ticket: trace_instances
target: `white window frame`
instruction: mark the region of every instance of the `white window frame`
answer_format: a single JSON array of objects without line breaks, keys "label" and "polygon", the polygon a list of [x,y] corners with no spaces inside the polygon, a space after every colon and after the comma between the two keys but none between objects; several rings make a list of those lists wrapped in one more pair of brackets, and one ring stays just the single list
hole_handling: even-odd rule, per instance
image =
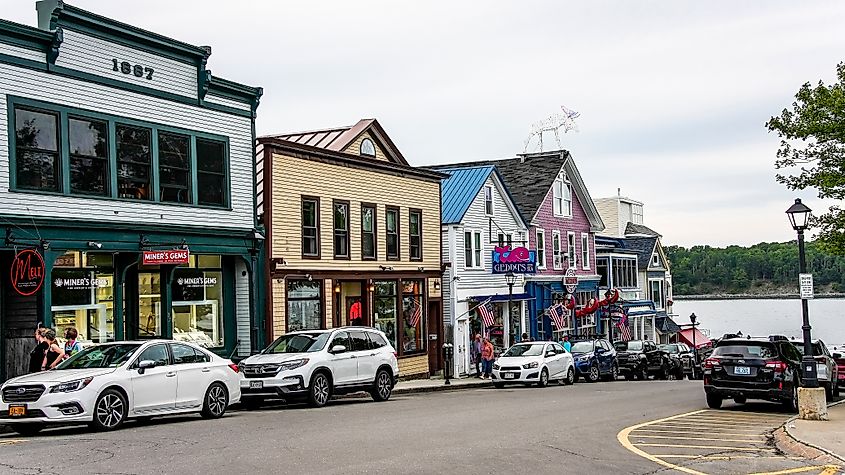
[{"label": "white window frame", "polygon": [[661,267],[659,254],[656,251],[652,256],[651,262],[651,266],[654,267]]},{"label": "white window frame", "polygon": [[632,222],[636,224],[643,224],[643,205],[632,204],[631,208],[632,216]]},{"label": "white window frame", "polygon": [[572,193],[571,184],[565,172],[561,171],[553,184],[553,214],[557,217],[572,217]]},{"label": "white window frame", "polygon": [[576,241],[574,232],[567,232],[567,250],[566,254],[569,260],[569,267],[573,268],[577,268],[577,252]]},{"label": "white window frame", "polygon": [[[485,267],[483,234],[481,230],[468,229],[464,229],[464,247],[463,251],[464,257],[464,268],[470,270],[483,270]],[[467,262],[466,255],[466,236],[468,232],[470,236],[470,242],[471,258],[470,262]],[[476,236],[478,236],[478,241],[481,247],[480,252],[476,245]]]},{"label": "white window frame", "polygon": [[[664,279],[648,279],[648,298],[655,303],[655,308],[661,310],[665,308],[666,304],[666,287]],[[652,285],[656,282],[659,286],[660,300],[658,301],[653,300],[653,289]]]},{"label": "white window frame", "polygon": [[536,246],[537,268],[540,269],[546,269],[545,234],[544,230],[539,228],[535,230]]},{"label": "white window frame", "polygon": [[[493,196],[493,187],[490,185],[486,185],[484,188],[484,196],[485,212],[485,216],[493,216],[495,213],[494,203]],[[487,211],[489,206],[489,212]]]},{"label": "white window frame", "polygon": [[563,251],[562,246],[561,235],[559,230],[553,230],[552,232],[553,238],[552,242],[553,258],[553,270],[563,270],[563,264],[562,266],[563,256]]},{"label": "white window frame", "polygon": [[582,269],[587,270],[591,269],[590,241],[588,233],[581,232],[581,242],[582,248],[581,252],[582,258]]}]

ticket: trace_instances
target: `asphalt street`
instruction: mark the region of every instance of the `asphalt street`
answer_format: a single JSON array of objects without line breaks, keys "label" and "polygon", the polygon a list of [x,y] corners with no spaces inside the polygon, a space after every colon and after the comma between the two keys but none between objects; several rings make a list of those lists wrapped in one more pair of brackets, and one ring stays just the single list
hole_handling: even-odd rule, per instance
[{"label": "asphalt street", "polygon": [[[619,381],[543,388],[480,389],[396,396],[386,403],[376,403],[364,398],[337,400],[325,408],[313,409],[302,406],[276,406],[255,411],[233,411],[221,420],[206,421],[194,416],[163,418],[141,423],[129,422],[123,430],[111,433],[92,433],[85,427],[54,429],[32,438],[9,435],[0,437],[0,473],[269,473],[517,473],[653,473],[664,468],[635,453],[617,441],[617,434],[627,427],[706,408],[700,381]],[[778,413],[778,405],[758,404],[753,410]],[[776,422],[786,418],[777,415],[759,420]]]}]

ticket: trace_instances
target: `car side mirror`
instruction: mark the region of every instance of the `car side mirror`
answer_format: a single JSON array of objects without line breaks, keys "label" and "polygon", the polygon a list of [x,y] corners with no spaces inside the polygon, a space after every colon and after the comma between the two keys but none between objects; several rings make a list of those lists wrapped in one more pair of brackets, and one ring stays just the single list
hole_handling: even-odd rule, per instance
[{"label": "car side mirror", "polygon": [[840,359],[842,358],[842,354],[840,353],[833,353],[832,355],[834,359]]},{"label": "car side mirror", "polygon": [[554,351],[550,350],[546,352],[545,357],[548,358],[553,357],[557,354]]},{"label": "car side mirror", "polygon": [[143,360],[139,362],[138,367],[138,373],[140,374],[144,374],[145,370],[151,368],[153,368],[157,366],[157,362],[153,360]]},{"label": "car side mirror", "polygon": [[596,348],[595,353],[597,354],[601,354],[605,352],[604,348]]},{"label": "car side mirror", "polygon": [[336,345],[331,348],[330,353],[334,354],[346,352],[347,348],[343,345]]}]

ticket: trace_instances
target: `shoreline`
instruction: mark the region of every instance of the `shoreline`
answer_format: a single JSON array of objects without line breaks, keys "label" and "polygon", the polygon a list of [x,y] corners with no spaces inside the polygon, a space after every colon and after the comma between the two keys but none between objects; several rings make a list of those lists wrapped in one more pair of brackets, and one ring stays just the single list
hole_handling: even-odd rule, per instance
[{"label": "shoreline", "polygon": [[[755,299],[774,300],[800,300],[800,296],[797,292],[793,294],[779,294],[775,295],[769,294],[758,295],[752,294],[718,294],[696,295],[677,295],[673,296],[673,301],[690,301],[713,300],[751,300]],[[845,298],[845,293],[830,293],[826,294],[816,294],[813,299],[832,299]]]}]

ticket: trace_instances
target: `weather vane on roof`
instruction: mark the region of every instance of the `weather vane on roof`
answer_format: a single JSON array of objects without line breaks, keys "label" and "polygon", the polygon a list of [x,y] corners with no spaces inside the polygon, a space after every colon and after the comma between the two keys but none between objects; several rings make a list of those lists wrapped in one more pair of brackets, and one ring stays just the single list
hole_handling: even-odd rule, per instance
[{"label": "weather vane on roof", "polygon": [[581,114],[564,106],[560,106],[563,113],[556,113],[541,121],[532,124],[529,135],[524,144],[524,153],[528,153],[528,150],[535,137],[538,137],[539,151],[543,152],[543,136],[545,132],[553,132],[559,150],[561,146],[559,135],[559,131],[562,127],[564,133],[571,131],[579,131],[575,119]]}]

